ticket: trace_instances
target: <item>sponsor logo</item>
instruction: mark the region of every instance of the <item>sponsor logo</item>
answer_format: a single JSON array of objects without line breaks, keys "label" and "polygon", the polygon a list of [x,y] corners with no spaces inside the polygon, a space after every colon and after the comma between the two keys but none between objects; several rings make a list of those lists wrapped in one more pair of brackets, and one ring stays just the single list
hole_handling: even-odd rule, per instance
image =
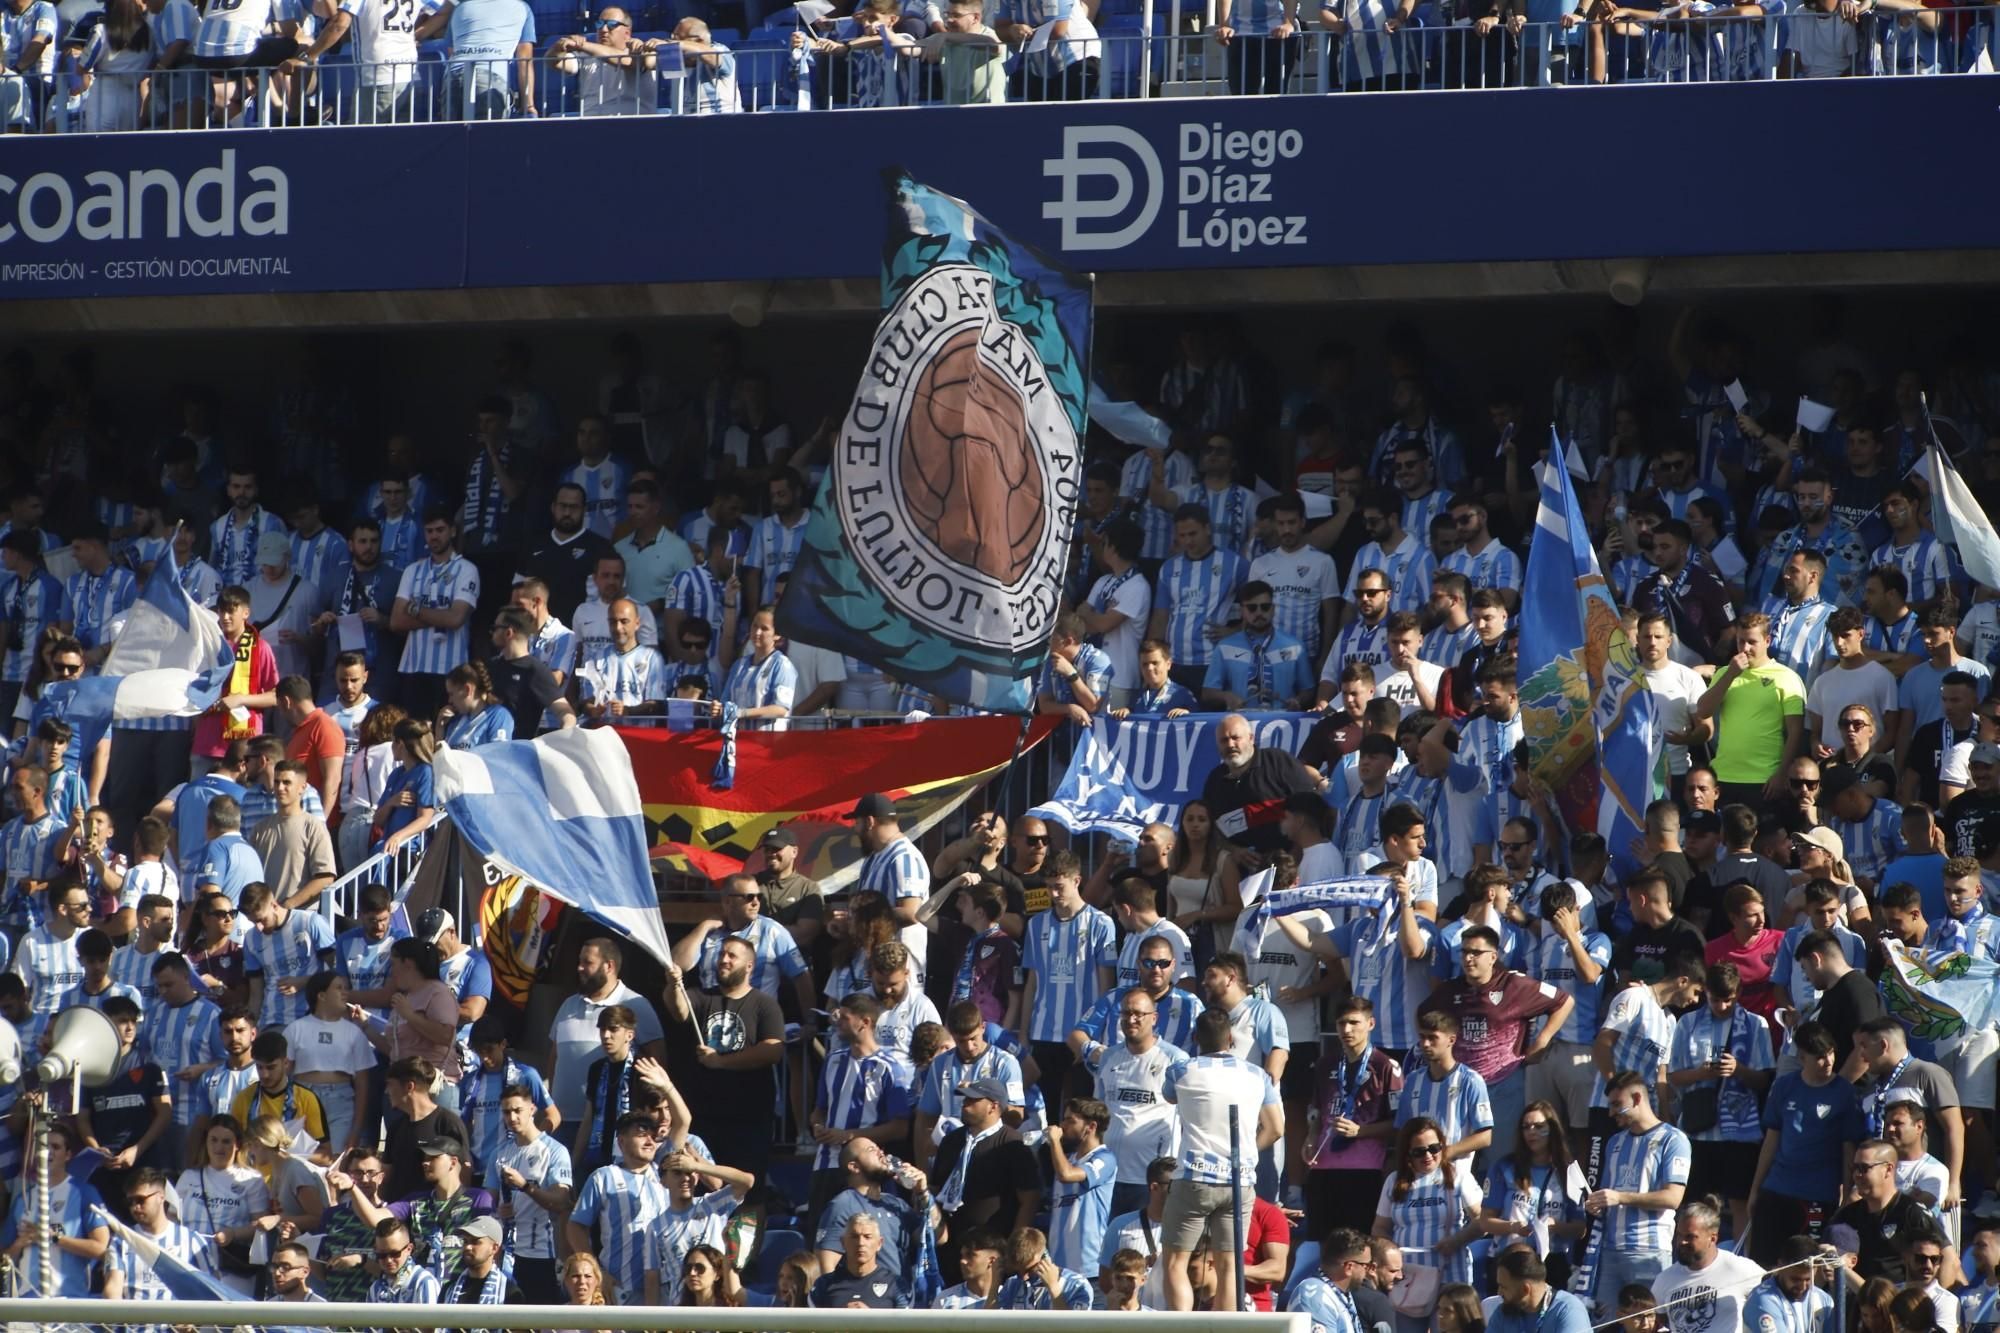
[{"label": "sponsor logo", "polygon": [[53,244],[74,236],[90,241],[283,236],[289,232],[289,180],[284,170],[270,165],[239,169],[237,149],[224,149],[218,164],[181,174],[162,168],[136,169],[124,174],[105,171],[86,172],[79,181],[59,172],[40,172],[22,179],[0,173],[0,245],[21,239],[40,244]]},{"label": "sponsor logo", "polygon": [[[1067,251],[1121,250],[1145,236],[1157,219],[1164,196],[1164,175],[1159,156],[1143,136],[1123,126],[1065,126],[1062,157],[1044,160],[1043,174],[1061,181],[1059,197],[1043,204],[1043,218],[1061,223],[1061,247]],[[1082,182],[1095,177],[1111,181],[1109,193],[1083,190]],[[1121,157],[1110,152],[1084,153],[1085,148],[1120,149]],[[1110,225],[1122,218],[1127,220],[1120,226]]]}]

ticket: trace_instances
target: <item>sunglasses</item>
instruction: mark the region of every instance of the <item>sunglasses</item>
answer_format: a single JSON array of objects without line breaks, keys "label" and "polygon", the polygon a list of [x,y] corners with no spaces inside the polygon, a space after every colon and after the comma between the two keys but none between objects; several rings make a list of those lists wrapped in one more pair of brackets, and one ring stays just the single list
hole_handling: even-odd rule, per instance
[{"label": "sunglasses", "polygon": [[622,20],[600,20],[597,25],[598,30],[609,30],[624,27],[630,27],[630,23]]},{"label": "sunglasses", "polygon": [[1817,789],[1821,785],[1820,781],[1815,779],[1794,778],[1789,781],[1792,788],[1799,789]]},{"label": "sunglasses", "polygon": [[1242,609],[1246,612],[1268,612],[1274,609],[1274,602],[1242,603]]},{"label": "sunglasses", "polygon": [[1046,845],[1049,841],[1048,835],[1032,835],[1022,834],[1020,840],[1029,845]]},{"label": "sunglasses", "polygon": [[217,910],[212,910],[206,913],[208,917],[216,919],[229,919],[233,918],[238,914],[232,909],[219,909]]},{"label": "sunglasses", "polygon": [[1413,1146],[1410,1151],[1412,1156],[1425,1157],[1441,1156],[1443,1152],[1443,1145],[1435,1143]]},{"label": "sunglasses", "polygon": [[1174,966],[1174,960],[1170,958],[1166,959],[1158,959],[1142,959],[1138,961],[1138,965],[1141,969],[1152,970],[1163,970]]},{"label": "sunglasses", "polygon": [[1855,730],[1864,729],[1872,724],[1866,719],[1862,718],[1842,719],[1840,725],[1843,730]]},{"label": "sunglasses", "polygon": [[709,646],[707,642],[696,640],[682,640],[680,646],[685,651],[699,651],[706,652]]},{"label": "sunglasses", "polygon": [[1529,840],[1516,841],[1500,840],[1498,844],[1503,851],[1516,851],[1528,849],[1533,845]]}]

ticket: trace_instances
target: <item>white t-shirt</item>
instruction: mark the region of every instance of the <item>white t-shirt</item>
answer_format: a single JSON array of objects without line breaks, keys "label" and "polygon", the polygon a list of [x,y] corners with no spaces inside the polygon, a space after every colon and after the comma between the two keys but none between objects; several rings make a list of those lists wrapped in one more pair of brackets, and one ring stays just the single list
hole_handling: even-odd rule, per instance
[{"label": "white t-shirt", "polygon": [[1886,720],[1897,707],[1897,682],[1895,676],[1879,662],[1867,661],[1857,668],[1831,667],[1820,672],[1808,691],[1806,710],[1821,719],[1818,742],[1836,750],[1841,747],[1840,713],[1851,704],[1866,704],[1875,712],[1877,737],[1882,735]]},{"label": "white t-shirt", "polygon": [[1790,14],[1786,49],[1798,55],[1805,77],[1838,77],[1852,72],[1858,45],[1856,24],[1837,15],[1809,9],[1801,9]]},{"label": "white t-shirt", "polygon": [[[1318,1003],[1313,998],[1284,1004],[1277,999],[1281,987],[1307,988],[1319,979],[1320,969],[1316,956],[1294,944],[1273,919],[1268,919],[1255,941],[1238,934],[1233,946],[1243,952],[1248,962],[1252,987],[1262,985],[1285,1019],[1291,1044],[1317,1047],[1319,1039]],[[1335,926],[1325,911],[1314,911],[1299,914],[1311,937],[1330,932]]]},{"label": "white t-shirt", "polygon": [[1137,663],[1139,646],[1145,636],[1151,608],[1151,589],[1143,573],[1135,567],[1121,574],[1106,574],[1095,582],[1087,599],[1090,605],[1101,613],[1115,611],[1125,614],[1126,620],[1116,628],[1098,638],[1112,665],[1111,688],[1133,691],[1141,687]]},{"label": "white t-shirt", "polygon": [[295,1075],[329,1072],[352,1074],[372,1069],[376,1062],[373,1048],[359,1025],[348,1021],[330,1022],[308,1015],[290,1022],[284,1029]]},{"label": "white t-shirt", "polygon": [[1652,1282],[1654,1301],[1665,1307],[1671,1333],[1729,1333],[1742,1327],[1742,1306],[1754,1289],[1765,1279],[1765,1270],[1748,1258],[1721,1250],[1708,1266],[1696,1272],[1681,1264],[1671,1265]]},{"label": "white t-shirt", "polygon": [[783,650],[797,673],[795,698],[803,700],[823,685],[832,682],[845,682],[847,675],[842,656],[823,648],[787,640]]},{"label": "white t-shirt", "polygon": [[1442,666],[1417,659],[1411,670],[1397,671],[1377,680],[1377,696],[1393,699],[1399,706],[1403,717],[1407,718],[1421,707],[1416,687],[1419,680],[1435,702],[1444,671]]},{"label": "white t-shirt", "polygon": [[[1708,684],[1689,666],[1670,660],[1660,668],[1646,671],[1648,687],[1653,694],[1663,731],[1684,731],[1691,725],[1694,706],[1706,689]],[[1670,774],[1683,776],[1691,768],[1688,746],[1668,744],[1667,749]]]},{"label": "white t-shirt", "polygon": [[1326,646],[1320,642],[1322,602],[1340,596],[1340,584],[1332,557],[1308,545],[1294,551],[1272,550],[1254,559],[1247,579],[1270,584],[1274,594],[1274,625],[1281,631],[1298,637],[1311,654]]}]

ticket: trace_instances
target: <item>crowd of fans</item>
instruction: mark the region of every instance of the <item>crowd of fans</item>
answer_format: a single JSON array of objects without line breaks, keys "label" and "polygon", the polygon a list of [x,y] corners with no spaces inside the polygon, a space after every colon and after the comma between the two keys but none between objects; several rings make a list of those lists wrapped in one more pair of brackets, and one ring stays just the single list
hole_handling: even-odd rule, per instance
[{"label": "crowd of fans", "polygon": [[[1490,388],[1476,413],[1413,333],[1386,339],[1387,383],[1363,383],[1351,348],[1329,343],[1287,393],[1224,330],[1190,324],[1158,379],[1112,360],[1106,378],[1169,424],[1171,448],[1130,450],[1093,436],[1072,573],[1035,706],[1076,723],[1211,713],[1218,764],[1174,819],[1097,848],[1011,809],[920,850],[878,794],[851,812],[864,860],[852,890],[823,895],[782,827],[678,944],[658,992],[633,990],[617,942],[593,938],[547,1034],[495,999],[477,932],[432,908],[402,928],[387,888],[369,886],[350,921],[321,909],[334,876],[431,825],[435,751],[650,715],[778,729],[823,712],[948,711],[863,663],[778,637],[773,616],[825,464],[830,427],[795,431],[727,338],[686,384],[668,388],[621,339],[590,410],[561,410],[511,346],[460,450],[393,433],[371,457],[337,386],[286,389],[268,435],[228,434],[210,394],[189,390],[171,436],[127,443],[80,355],[48,386],[25,354],[0,361],[0,436],[15,469],[0,544],[0,709],[12,717],[0,1008],[32,1049],[68,1006],[100,1007],[121,1035],[120,1073],[56,1122],[49,1211],[14,1171],[43,1093],[6,1089],[9,1217],[0,1235],[17,1292],[36,1292],[48,1243],[59,1293],[162,1299],[158,1275],[91,1210],[98,1204],[244,1293],[286,1300],[1235,1309],[1238,1262],[1254,1307],[1304,1309],[1326,1330],[1586,1326],[1826,1330],[1835,1282],[1874,1333],[1991,1323],[2000,1246],[1992,1125],[1999,1032],[1905,1030],[1875,982],[1893,943],[1921,959],[2000,955],[2000,699],[2000,607],[1929,529],[1923,456],[1935,439],[1985,498],[2000,476],[2000,380],[1955,357],[1939,371],[1885,367],[1831,334],[1759,376],[1740,336],[1688,314],[1658,357],[1576,336],[1549,391]],[[1527,764],[1513,625],[1552,425],[1664,722],[1670,786],[1629,848],[1571,828]],[[138,589],[171,548],[182,583],[238,648],[228,693],[211,713],[83,737],[64,715],[78,677],[107,668]],[[1383,906],[1246,916],[1245,880],[1268,868],[1278,889],[1373,873],[1391,884]],[[1299,753],[1258,745],[1257,716],[1315,713]],[[1832,409],[1825,431],[1795,428],[1798,394]]]},{"label": "crowd of fans", "polygon": [[[709,114],[808,107],[994,103],[1144,95],[1135,49],[1145,41],[1139,5],[1128,0],[859,0],[840,14],[814,1],[766,20],[760,0],[743,0],[744,31],[710,28],[706,5],[590,6],[552,0],[248,0],[228,5],[180,0],[10,0],[0,7],[0,128],[99,131],[291,123],[371,124],[549,115]],[[1178,80],[1225,79],[1232,93],[1289,92],[1325,56],[1324,87],[1365,90],[1992,72],[1997,28],[1982,6],[1946,9],[1912,0],[1800,0],[1800,4],[1620,3],[1598,0],[1323,0],[1316,14],[1277,0],[1221,0],[1207,34],[1191,25],[1174,49]]]}]

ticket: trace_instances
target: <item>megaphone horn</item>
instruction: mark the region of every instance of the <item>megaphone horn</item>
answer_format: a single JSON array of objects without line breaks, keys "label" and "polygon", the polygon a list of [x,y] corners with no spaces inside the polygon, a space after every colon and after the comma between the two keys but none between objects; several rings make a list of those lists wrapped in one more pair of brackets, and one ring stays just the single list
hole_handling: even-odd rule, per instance
[{"label": "megaphone horn", "polygon": [[79,1075],[86,1088],[100,1086],[112,1077],[119,1055],[119,1035],[112,1022],[100,1011],[84,1005],[75,1005],[55,1015],[48,1030],[49,1051],[35,1067],[36,1076],[43,1085],[51,1085]]}]

